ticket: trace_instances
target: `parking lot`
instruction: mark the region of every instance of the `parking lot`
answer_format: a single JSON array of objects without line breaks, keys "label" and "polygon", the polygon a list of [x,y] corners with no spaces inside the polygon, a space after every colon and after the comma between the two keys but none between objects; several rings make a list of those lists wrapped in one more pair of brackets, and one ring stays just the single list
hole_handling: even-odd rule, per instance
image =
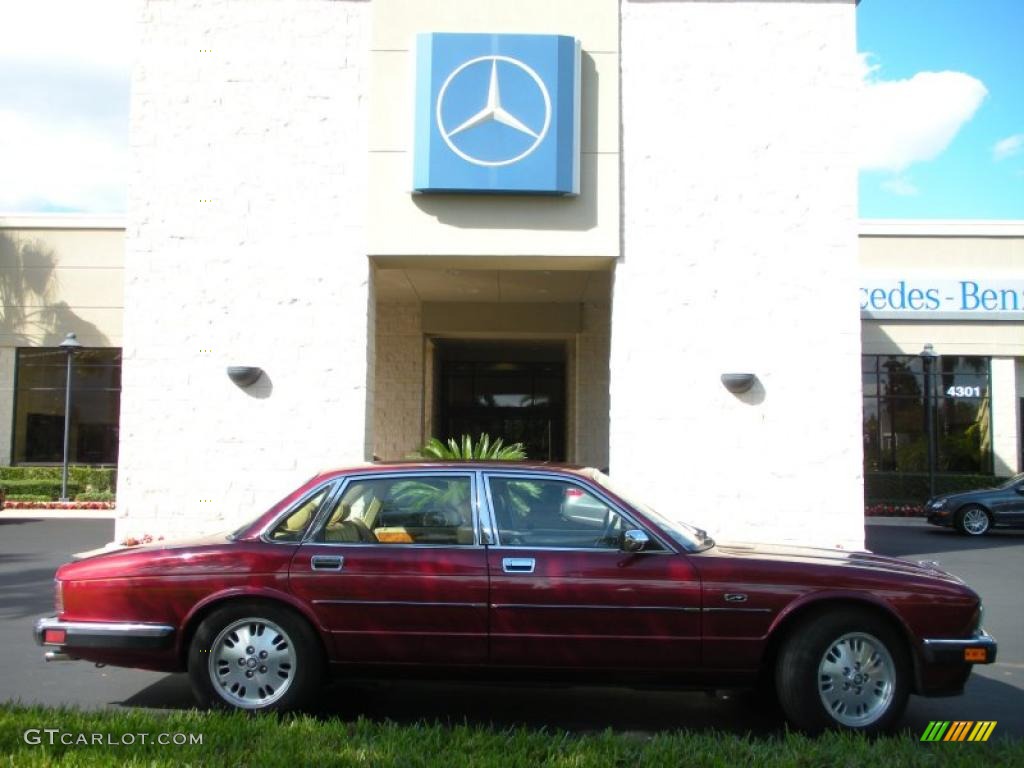
[{"label": "parking lot", "polygon": [[[683,727],[714,728],[738,732],[768,733],[782,728],[778,715],[747,697],[698,693],[500,684],[442,683],[397,680],[348,682],[326,688],[319,704],[320,713],[345,718],[365,717],[409,722],[421,718],[502,725],[521,724],[559,729],[651,731]],[[46,664],[30,635],[34,618],[52,614],[52,578],[56,567],[77,552],[103,545],[112,538],[112,520],[18,520],[0,519],[0,646],[5,649],[0,700],[86,707],[188,708],[193,703],[185,675],[170,675],[109,667],[100,669],[83,662]],[[982,539],[969,539],[915,520],[877,520],[867,524],[867,546],[874,551],[915,560],[937,560],[946,569],[966,579],[986,600],[986,626],[999,642],[998,663],[976,669],[963,697],[932,699],[912,698],[902,725],[919,734],[930,720],[998,720],[995,736],[1024,736],[1024,532],[997,531]]]}]

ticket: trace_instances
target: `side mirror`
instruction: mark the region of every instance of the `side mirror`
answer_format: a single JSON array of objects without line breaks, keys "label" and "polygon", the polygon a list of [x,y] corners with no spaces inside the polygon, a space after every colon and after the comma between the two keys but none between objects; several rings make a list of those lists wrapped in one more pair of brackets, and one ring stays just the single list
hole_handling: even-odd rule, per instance
[{"label": "side mirror", "polygon": [[632,529],[624,532],[623,536],[622,549],[627,552],[634,553],[642,551],[647,545],[650,540],[648,536],[644,531],[636,529]]}]

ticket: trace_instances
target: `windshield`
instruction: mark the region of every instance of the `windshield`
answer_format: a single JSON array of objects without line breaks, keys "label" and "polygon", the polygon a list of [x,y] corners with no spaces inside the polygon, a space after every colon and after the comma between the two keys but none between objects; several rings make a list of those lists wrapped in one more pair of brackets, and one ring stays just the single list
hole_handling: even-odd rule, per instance
[{"label": "windshield", "polygon": [[702,551],[714,546],[715,542],[706,532],[700,529],[678,521],[670,520],[639,500],[633,495],[615,484],[608,476],[596,469],[589,469],[584,472],[589,478],[610,491],[647,516],[686,550],[691,552]]},{"label": "windshield", "polygon": [[1010,488],[1023,481],[1024,481],[1024,473],[1021,473],[1011,478],[1001,485],[997,487],[1001,489],[1006,489]]}]

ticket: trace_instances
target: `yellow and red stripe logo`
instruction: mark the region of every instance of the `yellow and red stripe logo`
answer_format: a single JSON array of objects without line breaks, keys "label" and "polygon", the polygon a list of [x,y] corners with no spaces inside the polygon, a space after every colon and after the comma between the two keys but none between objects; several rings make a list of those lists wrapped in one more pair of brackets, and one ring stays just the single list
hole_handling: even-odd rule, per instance
[{"label": "yellow and red stripe logo", "polygon": [[988,741],[998,721],[930,721],[921,737],[921,741],[935,742],[940,741]]}]

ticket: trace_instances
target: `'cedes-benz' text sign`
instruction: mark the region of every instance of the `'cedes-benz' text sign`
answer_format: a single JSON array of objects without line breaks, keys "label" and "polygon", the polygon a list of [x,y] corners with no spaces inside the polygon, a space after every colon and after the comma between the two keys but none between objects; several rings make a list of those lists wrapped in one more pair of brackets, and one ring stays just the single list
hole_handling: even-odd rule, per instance
[{"label": "'cedes-benz' text sign", "polygon": [[574,195],[579,193],[580,77],[580,44],[575,38],[557,35],[430,33],[416,36],[416,93],[413,191],[438,192]]},{"label": "'cedes-benz' text sign", "polygon": [[863,317],[874,319],[910,319],[915,317],[938,319],[1024,320],[1024,280],[1011,278],[989,277],[920,277],[872,276],[862,280],[860,291],[860,309]]}]

